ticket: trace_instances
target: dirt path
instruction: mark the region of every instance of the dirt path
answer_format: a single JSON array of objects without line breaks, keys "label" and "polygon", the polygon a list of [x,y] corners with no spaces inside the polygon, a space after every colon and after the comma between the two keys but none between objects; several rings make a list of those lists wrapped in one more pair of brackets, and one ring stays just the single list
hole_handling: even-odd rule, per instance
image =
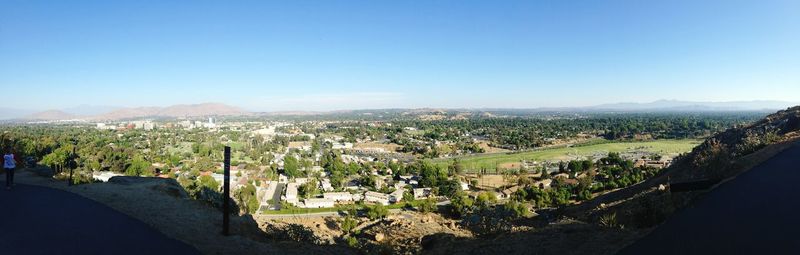
[{"label": "dirt path", "polygon": [[75,254],[201,254],[196,249],[184,243],[166,236],[144,223],[96,202],[68,192],[44,187],[19,184],[11,190],[0,190],[1,215],[0,224],[0,254],[60,254],[64,253]]}]

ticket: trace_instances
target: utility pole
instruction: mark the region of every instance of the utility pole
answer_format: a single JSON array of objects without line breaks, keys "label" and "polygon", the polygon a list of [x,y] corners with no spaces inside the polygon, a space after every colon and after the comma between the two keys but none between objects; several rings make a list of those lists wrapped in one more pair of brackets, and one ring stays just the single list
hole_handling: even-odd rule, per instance
[{"label": "utility pole", "polygon": [[224,170],[223,193],[223,235],[228,236],[229,234],[229,222],[230,212],[229,214],[230,206],[229,202],[230,198],[230,147],[225,145],[224,150]]}]

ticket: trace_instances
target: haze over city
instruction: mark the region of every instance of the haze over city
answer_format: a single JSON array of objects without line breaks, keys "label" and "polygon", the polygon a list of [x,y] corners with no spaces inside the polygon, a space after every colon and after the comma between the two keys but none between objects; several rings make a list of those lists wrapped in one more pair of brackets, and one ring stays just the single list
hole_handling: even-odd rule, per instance
[{"label": "haze over city", "polygon": [[337,110],[342,109],[443,107],[450,108],[520,108],[585,106],[625,102],[648,102],[664,99],[692,101],[744,101],[757,100],[800,101],[800,17],[796,12],[800,7],[798,1],[676,1],[643,4],[639,1],[567,2],[504,1],[500,2],[335,2],[331,1],[287,2],[246,1],[231,3],[208,1],[185,2],[83,1],[3,1],[0,5],[0,86],[7,94],[0,107],[30,110],[62,109],[82,105],[129,107],[221,102],[253,111]]}]

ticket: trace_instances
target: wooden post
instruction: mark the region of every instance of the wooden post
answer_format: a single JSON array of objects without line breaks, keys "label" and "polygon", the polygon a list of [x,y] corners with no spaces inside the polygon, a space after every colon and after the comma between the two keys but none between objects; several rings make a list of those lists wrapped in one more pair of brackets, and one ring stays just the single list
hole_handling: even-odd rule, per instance
[{"label": "wooden post", "polygon": [[224,167],[223,200],[223,235],[228,236],[229,234],[229,220],[230,212],[229,214],[230,207],[229,203],[230,197],[230,147],[225,145],[224,150]]}]

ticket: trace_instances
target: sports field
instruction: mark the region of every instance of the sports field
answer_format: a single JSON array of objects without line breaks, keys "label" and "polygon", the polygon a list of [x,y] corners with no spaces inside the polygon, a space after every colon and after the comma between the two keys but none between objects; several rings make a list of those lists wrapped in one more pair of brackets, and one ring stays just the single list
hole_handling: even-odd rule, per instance
[{"label": "sports field", "polygon": [[[514,165],[522,160],[537,161],[546,161],[582,159],[594,155],[606,154],[610,152],[618,152],[623,153],[627,152],[634,153],[638,152],[655,153],[664,156],[673,157],[681,153],[688,152],[693,148],[701,143],[701,140],[689,139],[684,139],[680,140],[667,140],[624,142],[610,142],[581,146],[554,148],[515,153],[499,153],[472,155],[457,157],[467,172],[474,172],[483,168],[493,172],[498,166],[508,168],[515,168]],[[452,162],[452,158],[446,159],[436,159],[431,161],[440,166],[445,167]]]}]

